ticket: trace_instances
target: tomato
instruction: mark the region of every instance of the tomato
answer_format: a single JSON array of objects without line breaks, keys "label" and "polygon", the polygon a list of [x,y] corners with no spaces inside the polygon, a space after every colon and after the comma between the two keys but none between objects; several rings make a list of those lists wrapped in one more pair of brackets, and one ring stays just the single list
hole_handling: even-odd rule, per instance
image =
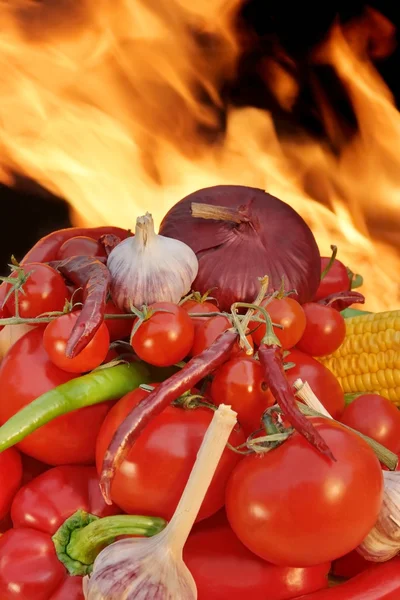
[{"label": "tomato", "polygon": [[363,394],[352,401],[345,409],[340,419],[341,422],[372,438],[393,452],[396,453],[400,452],[400,411],[387,399],[377,394]]},{"label": "tomato", "polygon": [[250,357],[237,357],[225,363],[215,371],[210,393],[213,401],[216,405],[223,403],[231,406],[238,414],[238,419],[247,436],[262,426],[260,422],[263,412],[276,402],[263,378],[263,370],[259,362]]},{"label": "tomato", "polygon": [[60,248],[58,252],[58,259],[63,260],[66,258],[74,256],[87,256],[106,257],[106,253],[104,247],[95,239],[85,236],[75,236],[65,241]]},{"label": "tomato", "polygon": [[[36,328],[26,334],[12,346],[0,366],[0,424],[5,423],[8,419],[22,408],[44,393],[72,379],[74,375],[61,370],[51,362],[43,346],[43,331]],[[57,418],[26,437],[18,446],[25,453],[45,463],[53,465],[76,463],[80,464],[89,463],[94,460],[95,442],[101,424],[110,407],[110,402],[94,406],[83,408]]]},{"label": "tomato", "polygon": [[313,356],[326,356],[336,351],[344,341],[346,333],[346,327],[344,317],[334,308],[314,303],[307,303],[302,306],[306,316],[306,326],[303,335],[297,345],[298,349]]},{"label": "tomato", "polygon": [[[109,333],[111,342],[118,340],[122,340],[130,336],[133,324],[133,319],[107,319],[104,321]],[[106,305],[105,313],[119,315],[124,313],[117,308],[111,300],[109,300]]]},{"label": "tomato", "polygon": [[148,319],[144,320],[131,338],[131,344],[138,357],[149,364],[162,367],[172,365],[184,359],[187,355],[193,343],[194,333],[194,325],[188,313],[179,306],[168,302],[159,302],[149,306],[150,311],[154,311]]},{"label": "tomato", "polygon": [[[194,341],[190,351],[190,356],[196,356],[211,346],[221,333],[232,327],[232,325],[227,317],[221,316],[215,316],[205,320],[195,331]],[[231,354],[231,358],[245,354],[238,341],[233,348]],[[246,336],[252,348],[254,348],[254,341],[250,333]]]},{"label": "tomato", "polygon": [[229,480],[226,492],[226,510],[231,527],[242,542],[255,554],[275,564],[289,566],[310,566],[333,560],[349,552],[359,545],[375,524],[380,510],[383,496],[383,477],[379,462],[373,451],[361,437],[329,419],[313,418],[313,424],[333,452],[337,462],[331,461],[315,449],[303,436],[296,432],[284,443],[262,456],[254,455],[246,456],[235,468]]},{"label": "tomato", "polygon": [[21,457],[18,451],[14,448],[10,448],[0,453],[0,520],[2,520],[7,514],[14,496],[21,484],[23,472]]},{"label": "tomato", "polygon": [[68,340],[72,330],[81,312],[77,311],[72,313],[64,314],[48,324],[45,329],[43,337],[43,345],[51,361],[59,368],[71,373],[81,373],[90,371],[99,366],[104,360],[108,352],[110,340],[109,333],[106,325],[103,322],[93,338],[85,348],[74,358],[67,358],[65,351]]},{"label": "tomato", "polygon": [[343,412],[345,405],[343,391],[339,382],[333,373],[323,365],[308,355],[303,353],[296,349],[292,349],[285,359],[286,362],[292,362],[296,365],[286,371],[286,376],[289,382],[293,384],[295,380],[299,378],[308,383],[317,397],[334,419],[338,419]]},{"label": "tomato", "polygon": [[221,511],[209,519],[195,525],[184,547],[183,558],[195,581],[199,600],[242,600],[246,598],[280,600],[288,600],[327,587],[330,563],[306,568],[280,567],[268,563],[249,551],[237,538],[228,524],[224,511]]},{"label": "tomato", "polygon": [[[34,318],[46,312],[58,311],[62,311],[66,300],[69,295],[66,285],[61,275],[55,270],[46,264],[36,263],[24,264],[19,268],[25,275],[31,273],[22,288],[23,290],[18,293],[19,311],[20,316],[24,318]],[[8,299],[6,305],[11,315],[15,316],[15,295],[13,292]],[[17,278],[17,270],[11,274],[11,278]],[[7,291],[11,289],[11,285],[9,283]]]},{"label": "tomato", "polygon": [[[279,299],[274,299],[268,304],[266,299],[261,305],[265,305],[273,323],[282,325],[285,329],[274,328],[275,333],[281,343],[283,349],[289,349],[296,345],[302,336],[306,326],[306,318],[302,306],[295,300],[289,297]],[[259,345],[266,332],[266,326],[262,324],[252,332],[252,336],[256,344]],[[251,328],[256,327],[257,322],[250,323]],[[262,317],[261,313],[258,314]]]},{"label": "tomato", "polygon": [[[111,489],[111,495],[114,502],[126,512],[133,514],[145,514],[165,517],[168,521],[174,512],[185,486],[204,436],[214,413],[206,408],[187,410],[173,406],[169,406],[148,424],[117,471]],[[148,392],[139,388],[125,396],[112,408],[99,433],[96,452],[96,465],[100,473],[104,455],[115,432],[126,416],[138,402],[147,396]],[[230,473],[241,457],[226,447],[199,513],[197,520],[204,519],[216,512],[223,506],[226,483]],[[230,443],[236,446],[244,442],[244,434],[237,427],[230,436]]]},{"label": "tomato", "polygon": [[[330,269],[321,282],[314,298],[315,301],[325,298],[332,294],[343,291],[348,291],[350,288],[350,280],[345,266],[339,260],[335,259]],[[330,260],[330,257],[321,257],[321,272],[325,269]]]}]

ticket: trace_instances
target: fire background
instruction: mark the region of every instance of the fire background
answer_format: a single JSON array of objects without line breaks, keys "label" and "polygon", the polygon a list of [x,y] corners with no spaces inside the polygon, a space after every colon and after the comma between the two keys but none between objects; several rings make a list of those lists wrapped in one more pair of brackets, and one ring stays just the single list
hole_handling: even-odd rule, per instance
[{"label": "fire background", "polygon": [[[336,19],[345,24],[365,17],[366,5],[361,2],[303,2],[250,0],[244,3],[240,16],[240,29],[251,40],[240,62],[236,79],[223,87],[222,94],[227,104],[256,107],[266,109],[272,113],[275,125],[281,134],[294,135],[303,129],[317,137],[326,137],[327,132],[313,96],[311,83],[316,77],[341,115],[348,136],[357,130],[357,123],[349,101],[334,73],[328,67],[311,64],[309,57],[316,45],[324,39]],[[4,275],[11,251],[20,259],[30,247],[42,236],[55,229],[71,226],[67,203],[42,189],[38,184],[17,177],[15,188],[0,185],[1,203],[2,231],[0,238],[0,269]],[[376,27],[372,24],[367,41],[369,53],[381,75],[391,90],[398,108],[400,100],[400,50],[396,42],[396,31],[400,23],[400,16],[394,1],[369,2],[369,6],[377,10],[391,22],[393,26]],[[301,81],[300,93],[291,111],[286,111],[279,105],[262,76],[260,65],[265,57],[275,54],[277,46],[284,50],[284,60],[288,68],[294,68]],[[221,113],[221,130],[224,126],[224,115]],[[400,232],[394,231],[394,242]]]}]

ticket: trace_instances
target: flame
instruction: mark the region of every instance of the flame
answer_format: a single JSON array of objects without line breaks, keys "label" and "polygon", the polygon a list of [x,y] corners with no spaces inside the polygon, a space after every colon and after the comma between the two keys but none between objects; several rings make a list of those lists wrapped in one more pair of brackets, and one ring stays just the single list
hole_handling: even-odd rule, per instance
[{"label": "flame", "polygon": [[[239,55],[251,40],[238,33],[235,23],[240,0],[199,0],[193,3],[182,0],[88,0],[59,2],[27,0],[0,0],[0,180],[12,186],[15,174],[24,174],[69,202],[74,221],[91,225],[110,224],[133,227],[137,216],[151,210],[156,223],[177,200],[196,189],[220,183],[234,183],[261,187],[289,203],[304,217],[313,230],[323,255],[330,254],[329,244],[339,245],[339,259],[365,275],[364,291],[370,311],[395,308],[400,299],[399,274],[400,118],[391,94],[369,59],[388,55],[392,51],[393,27],[382,15],[369,9],[363,20],[341,27],[335,23],[327,39],[314,51],[314,62],[331,66],[351,100],[359,128],[356,135],[348,136],[332,105],[317,81],[314,91],[330,140],[322,143],[305,135],[288,138],[278,134],[271,114],[258,108],[228,108],[221,92],[222,84],[235,76]],[[299,83],[287,57],[279,55],[279,48],[275,57],[263,61],[261,69],[266,83],[284,110],[291,110],[299,92]],[[221,135],[221,116],[226,109],[226,131]]]}]

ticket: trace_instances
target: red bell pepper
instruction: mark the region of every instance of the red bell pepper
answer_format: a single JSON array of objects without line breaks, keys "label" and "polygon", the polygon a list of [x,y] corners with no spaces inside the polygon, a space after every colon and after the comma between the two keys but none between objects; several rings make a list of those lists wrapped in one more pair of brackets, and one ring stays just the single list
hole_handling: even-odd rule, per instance
[{"label": "red bell pepper", "polygon": [[250,599],[287,600],[327,587],[330,563],[305,568],[281,567],[266,562],[249,551],[239,540],[229,526],[224,509],[212,517],[195,525],[185,545],[183,556],[185,562],[195,580],[198,593],[198,600],[239,600]]},{"label": "red bell pepper", "polygon": [[8,512],[14,496],[21,484],[23,471],[21,457],[18,451],[13,448],[11,448],[0,454],[0,521],[4,519]]},{"label": "red bell pepper", "polygon": [[0,537],[0,600],[83,600],[82,577],[90,572],[94,559],[101,549],[120,535],[154,535],[166,525],[162,519],[117,514],[119,510],[115,505],[107,506],[102,498],[95,468],[91,467],[63,466],[50,469],[21,488],[15,497],[11,509],[13,528]]}]

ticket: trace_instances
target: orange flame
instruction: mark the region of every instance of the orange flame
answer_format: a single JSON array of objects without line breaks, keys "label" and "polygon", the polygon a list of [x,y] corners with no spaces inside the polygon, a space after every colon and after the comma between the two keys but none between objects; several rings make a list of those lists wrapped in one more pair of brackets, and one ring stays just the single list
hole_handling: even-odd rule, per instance
[{"label": "orange flame", "polygon": [[[133,226],[138,215],[150,210],[158,223],[169,207],[195,189],[220,183],[234,183],[261,187],[289,203],[305,218],[313,230],[323,255],[329,254],[329,244],[339,245],[339,259],[365,275],[364,291],[370,311],[397,307],[400,299],[399,274],[400,117],[390,93],[367,56],[383,57],[392,50],[393,26],[380,14],[370,10],[363,21],[341,28],[335,24],[327,40],[316,50],[314,60],[332,66],[352,101],[359,126],[358,134],[347,141],[333,108],[317,84],[315,89],[328,133],[341,149],[338,153],[308,137],[280,140],[269,112],[253,108],[228,108],[226,134],[220,136],[221,80],[233,77],[241,48],[234,24],[240,0],[202,0],[192,3],[182,0],[160,0],[152,6],[143,0],[88,0],[38,3],[33,0],[0,0],[0,180],[12,185],[14,173],[24,174],[69,201],[76,222]],[[290,111],[300,88],[295,78],[272,58],[263,63],[263,73],[281,106]]]}]

